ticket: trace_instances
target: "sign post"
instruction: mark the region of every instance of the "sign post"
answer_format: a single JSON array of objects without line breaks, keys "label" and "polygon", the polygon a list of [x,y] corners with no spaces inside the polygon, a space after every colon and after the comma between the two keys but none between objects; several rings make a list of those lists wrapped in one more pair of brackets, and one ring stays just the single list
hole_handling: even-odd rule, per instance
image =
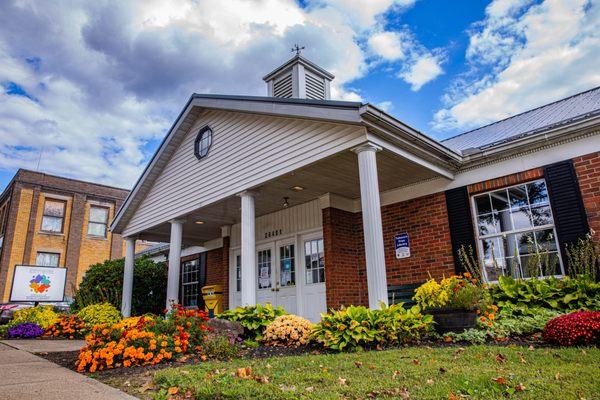
[{"label": "sign post", "polygon": [[58,267],[49,267],[22,265],[16,265],[14,271],[10,297],[10,302],[59,302],[64,300],[64,295],[67,269]]},{"label": "sign post", "polygon": [[409,236],[407,232],[403,232],[395,236],[395,248],[396,258],[399,259],[406,258],[410,257],[410,249]]}]

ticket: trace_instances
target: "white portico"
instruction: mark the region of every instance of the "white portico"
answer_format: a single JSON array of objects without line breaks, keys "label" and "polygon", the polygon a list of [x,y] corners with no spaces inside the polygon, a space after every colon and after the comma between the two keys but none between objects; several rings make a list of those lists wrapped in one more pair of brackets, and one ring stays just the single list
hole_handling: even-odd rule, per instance
[{"label": "white portico", "polygon": [[[368,104],[329,100],[329,82],[333,76],[302,57],[297,56],[265,77],[271,97],[193,95],[173,126],[116,217],[111,228],[126,237],[127,248],[133,248],[134,238],[170,243],[167,303],[181,302],[190,286],[184,284],[189,266],[181,249],[195,246],[210,254],[204,260],[205,275],[225,285],[229,306],[271,302],[314,320],[331,304],[330,298],[338,291],[337,259],[327,255],[333,240],[326,240],[332,221],[324,221],[323,210],[333,208],[361,214],[369,307],[374,308],[388,301],[380,193],[436,177],[451,180],[458,155]],[[126,251],[123,299],[123,315],[130,313],[133,262],[133,251]]]}]

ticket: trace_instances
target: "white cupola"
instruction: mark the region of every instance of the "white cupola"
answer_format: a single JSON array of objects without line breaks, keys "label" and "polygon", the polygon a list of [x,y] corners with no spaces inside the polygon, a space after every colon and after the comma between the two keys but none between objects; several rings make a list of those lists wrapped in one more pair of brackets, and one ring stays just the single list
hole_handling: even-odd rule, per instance
[{"label": "white cupola", "polygon": [[267,75],[262,78],[267,84],[268,96],[272,97],[287,98],[293,98],[319,100],[330,100],[330,82],[335,78],[332,74],[300,55],[298,50],[297,54],[291,59]]}]

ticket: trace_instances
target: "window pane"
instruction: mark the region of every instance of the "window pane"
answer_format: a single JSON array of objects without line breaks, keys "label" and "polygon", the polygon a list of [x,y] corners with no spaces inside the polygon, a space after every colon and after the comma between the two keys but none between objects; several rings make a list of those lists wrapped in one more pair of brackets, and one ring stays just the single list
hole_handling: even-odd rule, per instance
[{"label": "window pane", "polygon": [[42,219],[41,229],[42,231],[53,232],[62,232],[62,223],[63,219],[60,217],[44,216]]},{"label": "window pane", "polygon": [[509,231],[513,229],[511,216],[511,212],[508,210],[507,210],[499,212],[496,216],[497,218],[497,225],[498,233]]},{"label": "window pane", "polygon": [[523,208],[511,210],[511,212],[515,230],[522,229],[531,228],[532,226],[530,211],[528,207],[521,207]]},{"label": "window pane", "polygon": [[44,215],[59,217],[63,217],[64,215],[64,209],[65,203],[61,201],[58,201],[46,200],[44,206]]},{"label": "window pane", "polygon": [[477,215],[490,213],[492,211],[489,196],[488,194],[486,194],[475,197],[476,211]]},{"label": "window pane", "polygon": [[236,258],[236,290],[237,292],[241,291],[241,255],[237,255]]},{"label": "window pane", "polygon": [[271,288],[271,251],[269,250],[258,251],[258,260],[259,258],[258,267],[258,289],[264,289]]},{"label": "window pane", "polygon": [[106,225],[102,223],[89,222],[88,225],[88,235],[105,237],[106,233]]},{"label": "window pane", "polygon": [[497,233],[496,227],[497,223],[496,219],[494,214],[486,214],[478,217],[478,230],[480,235],[487,235]]},{"label": "window pane", "polygon": [[535,252],[535,244],[533,236],[533,232],[527,232],[521,233],[515,235],[517,243],[519,255],[526,255]]},{"label": "window pane", "polygon": [[94,222],[105,223],[107,222],[108,218],[108,209],[103,207],[91,207],[90,209],[90,213],[89,220]]},{"label": "window pane", "polygon": [[511,208],[517,208],[528,205],[527,198],[526,189],[525,185],[521,185],[513,187],[508,189],[510,201]]},{"label": "window pane", "polygon": [[527,185],[527,189],[530,203],[533,205],[536,204],[548,204],[548,195],[546,187],[546,183],[543,181],[539,181],[537,182],[532,182]]},{"label": "window pane", "polygon": [[491,199],[492,203],[492,207],[494,211],[501,211],[507,209],[509,206],[509,204],[506,190],[500,190],[502,191],[497,191],[490,194]]},{"label": "window pane", "polygon": [[55,253],[50,253],[38,252],[36,258],[36,265],[41,266],[45,266],[58,267],[59,261],[59,254]]},{"label": "window pane", "polygon": [[552,214],[550,206],[541,206],[539,207],[532,207],[531,211],[533,223],[536,226],[541,226],[548,225],[553,223],[552,218]]},{"label": "window pane", "polygon": [[282,287],[291,286],[295,286],[295,268],[294,249],[294,245],[286,245],[281,247],[280,248],[280,284]]},{"label": "window pane", "polygon": [[549,229],[540,231],[535,232],[537,244],[540,251],[544,251],[553,252],[557,251],[557,246],[555,236],[553,229]]}]

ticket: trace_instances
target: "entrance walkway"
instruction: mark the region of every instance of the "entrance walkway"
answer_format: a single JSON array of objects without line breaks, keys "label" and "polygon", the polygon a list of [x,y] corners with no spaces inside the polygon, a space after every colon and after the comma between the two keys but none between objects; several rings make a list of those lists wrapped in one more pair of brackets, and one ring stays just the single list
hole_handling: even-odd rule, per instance
[{"label": "entrance walkway", "polygon": [[[65,343],[56,341],[53,345],[54,349],[50,349],[53,341],[24,341],[1,341],[0,346],[0,397],[4,400],[24,400],[33,399],[56,400],[104,399],[109,400],[134,400],[135,398],[107,385],[43,359],[17,347],[24,348],[28,347],[36,351],[43,352],[71,350],[76,343],[64,341]],[[68,345],[72,348],[64,348]]]}]

